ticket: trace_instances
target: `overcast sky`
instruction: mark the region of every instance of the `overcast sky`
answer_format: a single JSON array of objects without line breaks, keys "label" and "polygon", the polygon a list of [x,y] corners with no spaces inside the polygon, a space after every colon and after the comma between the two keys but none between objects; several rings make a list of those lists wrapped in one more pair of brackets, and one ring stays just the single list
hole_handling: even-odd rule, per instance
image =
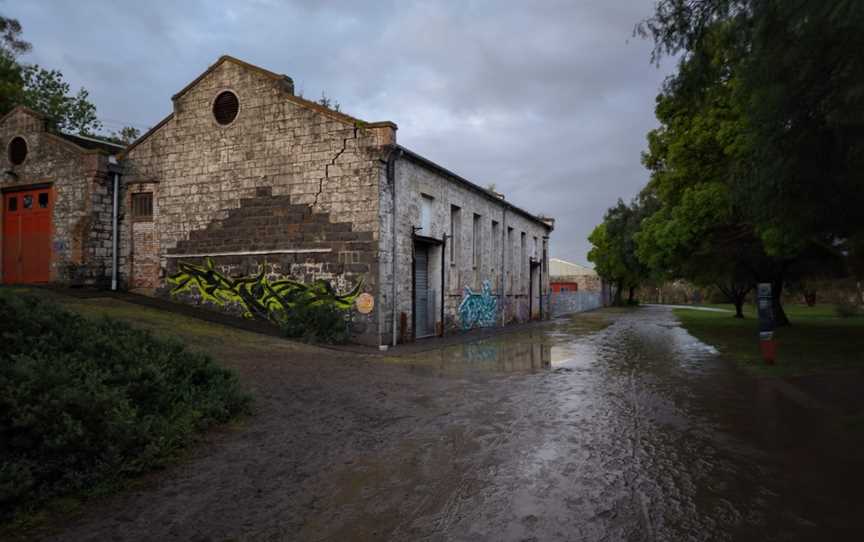
[{"label": "overcast sky", "polygon": [[236,0],[230,1],[0,0],[0,14],[19,19],[34,50],[20,60],[61,70],[74,89],[87,87],[107,129],[129,124],[146,130],[171,111],[170,97],[225,53],[273,71],[288,74],[307,98],[318,98],[323,90],[341,103],[344,112],[368,121],[390,120],[399,124],[398,142],[481,185],[495,184],[509,201],[532,212],[554,216],[558,223],[552,238],[552,256],[586,263],[587,236],[618,197],[632,198],[648,178],[640,163],[646,132],[655,126],[653,101],[668,70],[650,64],[650,43],[632,36],[633,25],[651,13],[654,0],[464,1]]}]

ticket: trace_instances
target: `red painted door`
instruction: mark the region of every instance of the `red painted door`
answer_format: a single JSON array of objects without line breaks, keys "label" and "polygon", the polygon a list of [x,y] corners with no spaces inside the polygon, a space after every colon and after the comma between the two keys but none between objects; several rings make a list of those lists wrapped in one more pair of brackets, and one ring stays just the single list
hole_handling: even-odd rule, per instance
[{"label": "red painted door", "polygon": [[37,189],[6,193],[3,198],[3,282],[7,284],[48,282],[50,278],[51,232],[51,221],[53,202],[53,194],[50,188]]}]

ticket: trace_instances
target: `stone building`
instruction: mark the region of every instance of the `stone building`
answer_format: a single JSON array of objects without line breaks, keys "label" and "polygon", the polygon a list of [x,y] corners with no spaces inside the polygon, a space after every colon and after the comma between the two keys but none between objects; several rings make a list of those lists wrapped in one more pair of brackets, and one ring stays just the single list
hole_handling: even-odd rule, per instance
[{"label": "stone building", "polygon": [[550,258],[550,288],[553,293],[566,292],[586,291],[591,292],[600,292],[602,288],[602,281],[595,270],[586,266],[556,258]]},{"label": "stone building", "polygon": [[123,150],[121,146],[98,140],[53,132],[44,116],[20,105],[0,119],[0,143],[7,152],[0,153],[2,203],[0,236],[2,280],[5,284],[55,282],[107,284],[110,278],[112,263],[112,191],[110,173],[112,156]]},{"label": "stone building", "polygon": [[595,270],[585,266],[556,258],[551,258],[549,263],[550,277],[550,309],[553,317],[561,316],[596,309],[608,303],[608,294],[601,279]]},{"label": "stone building", "polygon": [[[49,223],[49,273],[23,277],[34,282],[82,280],[101,283],[114,276],[121,287],[144,294],[165,296],[252,318],[275,320],[299,302],[330,303],[351,313],[354,340],[379,345],[548,316],[548,240],[553,220],[539,218],[399,145],[393,122],[365,122],[294,95],[292,79],[224,55],[172,98],[172,113],[124,150],[49,132],[39,115],[19,108],[0,121],[0,136],[7,151],[4,161],[4,282],[18,282],[20,277],[7,271],[6,198],[42,186],[50,191]],[[30,152],[22,162],[11,163],[15,138],[25,139]],[[112,185],[117,182],[117,228],[113,228]],[[29,256],[32,265],[45,266]]]}]

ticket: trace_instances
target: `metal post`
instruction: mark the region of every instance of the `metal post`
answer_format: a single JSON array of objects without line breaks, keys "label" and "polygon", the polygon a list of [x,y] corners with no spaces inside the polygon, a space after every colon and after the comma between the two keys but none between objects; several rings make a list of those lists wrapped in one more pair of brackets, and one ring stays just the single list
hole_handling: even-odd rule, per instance
[{"label": "metal post", "polygon": [[773,336],[774,329],[775,325],[772,302],[772,287],[771,283],[761,283],[757,286],[759,330],[760,348],[764,361],[770,365],[774,364],[776,356],[776,347]]}]

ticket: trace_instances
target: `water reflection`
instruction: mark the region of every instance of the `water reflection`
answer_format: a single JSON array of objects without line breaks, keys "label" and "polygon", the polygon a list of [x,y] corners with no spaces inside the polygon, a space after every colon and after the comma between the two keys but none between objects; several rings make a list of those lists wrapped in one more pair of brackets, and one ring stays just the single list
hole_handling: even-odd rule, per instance
[{"label": "water reflection", "polygon": [[552,366],[551,346],[540,333],[529,333],[515,342],[512,337],[492,338],[444,348],[411,356],[407,360],[416,371],[432,370],[438,374],[459,374],[479,372],[483,373],[506,372],[530,372],[548,369]]}]

